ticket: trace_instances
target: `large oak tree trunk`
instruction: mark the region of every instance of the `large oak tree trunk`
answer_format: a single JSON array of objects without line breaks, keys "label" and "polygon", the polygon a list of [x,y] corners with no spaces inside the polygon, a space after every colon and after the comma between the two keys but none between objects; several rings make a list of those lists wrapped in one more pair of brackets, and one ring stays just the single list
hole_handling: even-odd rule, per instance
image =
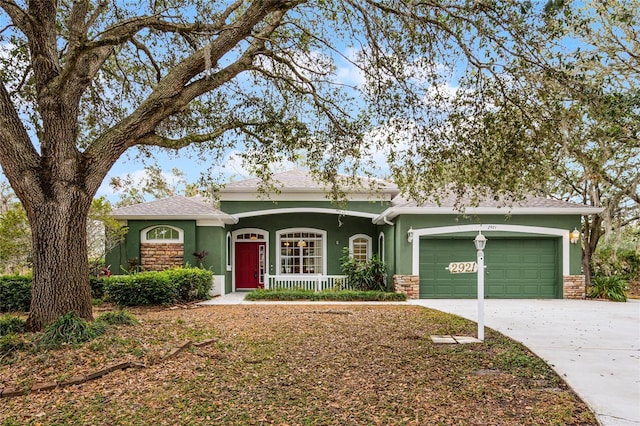
[{"label": "large oak tree trunk", "polygon": [[74,312],[86,320],[92,320],[92,308],[89,282],[86,239],[86,223],[91,199],[80,191],[71,191],[58,196],[55,200],[47,201],[44,205],[34,206],[28,213],[32,230],[33,250],[33,282],[31,308],[26,326],[30,330],[36,331],[69,312]]}]

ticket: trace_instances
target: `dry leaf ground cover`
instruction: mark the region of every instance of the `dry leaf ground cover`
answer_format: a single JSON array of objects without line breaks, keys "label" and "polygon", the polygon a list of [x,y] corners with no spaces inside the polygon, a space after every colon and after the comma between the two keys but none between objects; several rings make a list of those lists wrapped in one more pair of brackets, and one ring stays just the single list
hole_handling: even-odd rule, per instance
[{"label": "dry leaf ground cover", "polygon": [[[430,334],[474,334],[476,325],[458,317],[417,307],[404,306],[320,305],[259,305],[217,306],[178,310],[133,310],[141,325],[121,326],[86,344],[38,353],[22,352],[0,367],[0,387],[17,384],[26,387],[38,381],[59,380],[79,374],[85,374],[116,361],[139,361],[148,364],[144,369],[119,371],[82,385],[0,400],[0,420],[3,424],[120,425],[265,425],[523,425],[579,425],[598,424],[587,407],[548,366],[519,344],[489,330],[485,344],[435,345],[429,339]],[[193,347],[164,362],[161,357],[184,340],[198,341],[216,337],[216,343],[202,348]]]}]

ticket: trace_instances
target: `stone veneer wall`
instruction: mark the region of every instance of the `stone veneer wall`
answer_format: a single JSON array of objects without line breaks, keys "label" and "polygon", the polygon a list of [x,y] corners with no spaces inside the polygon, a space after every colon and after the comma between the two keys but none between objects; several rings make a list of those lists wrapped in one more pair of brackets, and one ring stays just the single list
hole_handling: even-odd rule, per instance
[{"label": "stone veneer wall", "polygon": [[395,292],[400,293],[406,294],[408,299],[419,299],[419,275],[393,275],[393,283]]},{"label": "stone veneer wall", "polygon": [[181,243],[142,243],[140,251],[141,255],[141,261],[140,265],[143,270],[154,271],[159,271],[182,266],[184,257],[184,245]]},{"label": "stone veneer wall", "polygon": [[563,277],[563,299],[584,299],[586,292],[586,283],[584,275],[569,275]]}]

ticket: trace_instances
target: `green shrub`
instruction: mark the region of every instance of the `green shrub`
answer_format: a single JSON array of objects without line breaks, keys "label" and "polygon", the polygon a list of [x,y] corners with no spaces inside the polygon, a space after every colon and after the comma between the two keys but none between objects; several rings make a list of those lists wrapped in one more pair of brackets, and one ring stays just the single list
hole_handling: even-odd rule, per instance
[{"label": "green shrub", "polygon": [[592,264],[592,271],[595,276],[618,276],[627,281],[638,278],[640,273],[640,254],[634,249],[625,249],[615,248],[611,246],[600,246],[597,250],[591,260]]},{"label": "green shrub", "polygon": [[279,289],[275,290],[269,289],[258,289],[247,294],[245,298],[249,300],[289,301],[303,300],[316,301],[406,301],[406,295],[401,293],[386,292],[380,291],[352,291],[354,290],[316,292],[309,290],[295,290]]},{"label": "green shrub", "polygon": [[196,300],[202,300],[208,298],[213,284],[213,274],[211,271],[198,268],[179,268],[163,271],[168,275],[169,279],[178,289],[178,300],[182,302],[188,302]]},{"label": "green shrub", "polygon": [[88,341],[104,333],[105,328],[104,324],[99,322],[90,323],[79,317],[76,313],[72,312],[64,315],[54,322],[46,327],[41,336],[35,340],[36,345],[41,348],[55,348],[59,347],[63,344],[75,344]]},{"label": "green shrub", "polygon": [[120,306],[133,306],[164,305],[173,303],[178,300],[178,288],[169,280],[169,276],[164,272],[142,272],[137,274],[114,276],[104,279],[105,291],[108,300]]},{"label": "green shrub", "polygon": [[103,279],[105,294],[108,300],[120,306],[166,305],[178,302],[188,302],[207,298],[213,282],[213,275],[211,271],[204,270],[197,268],[179,268],[175,269],[157,272],[152,271],[129,275],[114,276]]},{"label": "green shrub", "polygon": [[124,310],[117,310],[119,311],[106,312],[98,316],[95,321],[105,323],[109,325],[136,325],[140,323],[137,320],[133,315],[128,312]]},{"label": "green shrub", "polygon": [[[25,276],[19,275],[14,276],[0,276],[0,312],[24,312],[29,311],[31,300],[32,278],[30,275]],[[93,299],[100,299],[104,298],[104,285],[103,278],[99,277],[90,277],[91,294]]]},{"label": "green shrub", "polygon": [[17,316],[8,315],[0,316],[0,337],[10,334],[20,333],[24,331],[25,321]]},{"label": "green shrub", "polygon": [[32,277],[30,276],[13,275],[15,276],[0,276],[0,312],[25,312],[30,309],[31,297]]},{"label": "green shrub", "polygon": [[612,301],[623,302],[627,301],[626,291],[628,291],[628,285],[626,280],[619,276],[597,276],[592,279],[592,282],[587,291],[588,298],[604,298]]},{"label": "green shrub", "polygon": [[340,258],[342,271],[347,277],[348,282],[354,289],[364,291],[381,291],[383,292],[387,290],[387,277],[385,264],[375,255],[370,259],[366,261],[359,260],[350,256],[348,248],[343,249],[344,256]]},{"label": "green shrub", "polygon": [[105,295],[104,282],[105,277],[90,276],[89,280],[90,284],[91,294],[92,299],[103,299]]}]

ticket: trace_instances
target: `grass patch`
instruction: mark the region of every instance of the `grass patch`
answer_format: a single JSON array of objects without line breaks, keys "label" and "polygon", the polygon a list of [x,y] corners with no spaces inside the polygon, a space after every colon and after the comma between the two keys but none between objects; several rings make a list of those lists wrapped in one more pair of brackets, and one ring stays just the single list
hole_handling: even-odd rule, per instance
[{"label": "grass patch", "polygon": [[267,289],[258,289],[247,294],[245,299],[252,301],[296,301],[300,300],[317,301],[406,301],[406,295],[401,293],[386,292],[378,291],[359,291],[349,290],[316,292],[308,290]]},{"label": "grass patch", "polygon": [[135,317],[126,310],[120,310],[116,311],[106,312],[97,317],[95,321],[100,321],[109,325],[138,325],[139,323]]}]

